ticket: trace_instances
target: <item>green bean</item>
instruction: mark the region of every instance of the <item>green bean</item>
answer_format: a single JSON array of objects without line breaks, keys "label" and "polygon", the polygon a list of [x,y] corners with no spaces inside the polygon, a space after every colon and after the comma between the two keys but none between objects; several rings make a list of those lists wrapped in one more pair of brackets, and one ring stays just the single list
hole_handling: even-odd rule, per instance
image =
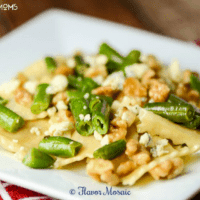
[{"label": "green bean", "polygon": [[169,103],[167,102],[159,102],[155,103],[151,103],[145,104],[144,108],[149,111],[151,111],[157,114],[174,122],[183,123],[188,122],[193,120],[195,113],[194,109],[191,105],[181,104],[181,105]]},{"label": "green bean", "polygon": [[2,105],[6,105],[8,102],[8,100],[4,99],[1,97],[0,98],[0,104]]},{"label": "green bean", "polygon": [[75,71],[76,75],[80,76],[84,76],[84,74],[86,70],[89,66],[86,62],[85,64],[83,57],[80,55],[75,55],[75,58],[74,56],[76,64],[75,69]]},{"label": "green bean", "polygon": [[108,60],[107,64],[106,64],[108,72],[111,73],[115,71],[117,71],[121,70],[121,67],[124,61],[123,55],[122,57],[116,50],[115,50],[107,44],[106,43],[102,43],[100,46],[99,50],[99,54],[103,54],[107,56]]},{"label": "green bean", "polygon": [[72,75],[71,75],[69,76],[68,77],[68,84],[72,87],[79,90],[84,93],[89,92],[91,92],[91,90],[98,87],[99,85],[92,79],[87,77],[85,78],[80,77],[76,77]]},{"label": "green bean", "polygon": [[103,134],[102,135],[107,133],[109,128],[109,121],[112,98],[108,97],[100,96],[94,96],[91,98],[90,105],[89,103],[90,110],[92,114],[92,123],[95,128],[95,129],[99,134]]},{"label": "green bean", "polygon": [[140,51],[136,50],[132,50],[124,59],[123,65],[124,67],[130,65],[134,64],[135,63],[139,63],[140,62],[139,58],[140,60],[140,55],[141,55]]},{"label": "green bean", "polygon": [[85,93],[82,92],[78,90],[67,90],[66,92],[67,94],[67,98],[68,96],[69,100],[73,98],[82,98],[83,97]]},{"label": "green bean", "polygon": [[193,87],[193,89],[198,91],[200,94],[200,81],[198,77],[197,77],[192,74],[190,77],[190,85],[192,89]]},{"label": "green bean", "polygon": [[31,148],[24,158],[22,162],[25,165],[31,168],[40,169],[50,168],[54,163],[55,161],[52,157],[45,153],[35,148]]},{"label": "green bean", "polygon": [[[91,119],[91,115],[89,107],[88,102],[85,98],[72,98],[70,101],[69,105],[74,118],[75,118],[75,123],[76,129],[78,132],[80,134],[84,136],[88,136],[92,134],[93,134],[93,129]],[[88,117],[85,119],[86,115]]]},{"label": "green bean", "polygon": [[45,61],[48,71],[53,72],[56,68],[57,67],[56,64],[55,60],[51,57],[45,57]]},{"label": "green bean", "polygon": [[51,94],[47,94],[46,91],[46,90],[49,85],[49,84],[44,83],[39,85],[38,85],[36,90],[36,94],[35,94],[33,103],[31,107],[31,111],[33,114],[37,114],[41,113],[41,112],[46,110],[49,106],[51,102],[52,96]]},{"label": "green bean", "polygon": [[2,105],[0,105],[0,126],[6,130],[10,132],[14,132],[16,131],[24,125],[24,121],[23,118],[8,108]]},{"label": "green bean", "polygon": [[122,139],[120,140],[119,140],[115,142],[111,143],[100,148],[95,151],[94,150],[93,157],[96,158],[100,158],[108,160],[111,160],[120,155],[125,151],[126,147],[126,141]]},{"label": "green bean", "polygon": [[195,115],[194,118],[194,120],[189,122],[184,123],[183,125],[187,127],[188,128],[193,129],[197,129],[200,125],[200,116],[199,115]]},{"label": "green bean", "polygon": [[[183,105],[181,104],[191,105],[191,104],[186,101],[183,99],[173,94],[170,94],[168,98],[167,102],[176,104]],[[192,104],[193,107],[195,111],[195,115],[200,115],[200,109],[193,105]]]},{"label": "green bean", "polygon": [[49,154],[60,157],[74,157],[78,153],[82,146],[82,144],[78,142],[65,137],[57,136],[46,136],[48,137],[44,137],[44,139],[39,143],[39,147],[38,147],[41,151],[46,153]]}]

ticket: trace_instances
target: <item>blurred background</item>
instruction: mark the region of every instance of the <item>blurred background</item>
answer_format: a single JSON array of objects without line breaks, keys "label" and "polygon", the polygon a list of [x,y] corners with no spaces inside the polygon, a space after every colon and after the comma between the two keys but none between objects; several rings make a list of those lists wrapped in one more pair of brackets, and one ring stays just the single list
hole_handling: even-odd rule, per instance
[{"label": "blurred background", "polygon": [[[50,8],[59,8],[83,14],[124,24],[141,29],[157,33],[186,41],[200,41],[200,0],[156,0],[152,1],[148,0],[0,0],[0,37],[2,37],[38,14]],[[15,5],[11,8],[2,7],[4,4]],[[200,196],[196,194],[197,199]]]},{"label": "blurred background", "polygon": [[24,23],[39,13],[50,8],[60,8],[108,20],[124,24],[154,32],[187,41],[192,41],[199,40],[200,34],[200,0],[155,0],[153,1],[147,0],[80,0],[0,0],[0,6],[6,4],[12,5],[15,4],[15,7],[8,9],[0,7],[0,37]]}]

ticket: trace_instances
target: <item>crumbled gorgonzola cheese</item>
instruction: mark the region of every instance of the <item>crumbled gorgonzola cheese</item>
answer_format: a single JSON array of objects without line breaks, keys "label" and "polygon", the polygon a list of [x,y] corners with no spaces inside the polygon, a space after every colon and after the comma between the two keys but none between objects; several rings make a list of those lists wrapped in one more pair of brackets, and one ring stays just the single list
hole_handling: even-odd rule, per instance
[{"label": "crumbled gorgonzola cheese", "polygon": [[93,78],[92,78],[97,84],[102,85],[102,84],[104,80],[103,76],[102,75],[98,75],[100,76],[97,76]]},{"label": "crumbled gorgonzola cheese", "polygon": [[129,77],[133,77],[142,78],[143,75],[149,68],[146,64],[140,63],[139,64],[137,63],[126,67],[125,70],[126,76]]},{"label": "crumbled gorgonzola cheese", "polygon": [[123,88],[123,84],[125,80],[125,79],[124,75],[122,71],[118,71],[120,72],[115,72],[110,75],[106,78],[102,84],[102,86],[111,86],[115,91],[115,89],[122,90]]},{"label": "crumbled gorgonzola cheese", "polygon": [[38,127],[33,127],[30,129],[30,133],[35,134],[39,136],[41,133]]},{"label": "crumbled gorgonzola cheese", "polygon": [[95,139],[101,141],[103,137],[101,134],[99,134],[95,129],[94,134]]},{"label": "crumbled gorgonzola cheese", "polygon": [[34,94],[35,94],[38,83],[39,85],[38,81],[33,80],[32,82],[31,80],[26,82],[25,83],[23,86],[29,93]]},{"label": "crumbled gorgonzola cheese", "polygon": [[70,68],[74,68],[76,65],[75,59],[73,58],[67,58],[66,61],[67,66]]},{"label": "crumbled gorgonzola cheese", "polygon": [[52,80],[49,87],[47,87],[46,92],[48,94],[56,94],[58,92],[64,91],[68,84],[68,82],[66,76],[62,75],[56,75]]},{"label": "crumbled gorgonzola cheese", "polygon": [[171,80],[177,83],[181,82],[182,77],[182,73],[180,67],[179,62],[178,60],[174,60],[169,67],[168,70],[170,76],[169,77]]},{"label": "crumbled gorgonzola cheese", "polygon": [[108,135],[106,135],[102,138],[101,142],[101,146],[103,146],[109,144],[110,142]]},{"label": "crumbled gorgonzola cheese", "polygon": [[63,121],[65,122],[55,123],[50,126],[48,131],[50,135],[54,135],[54,136],[58,135],[62,135],[64,132],[72,130],[74,127],[73,123],[69,121]]},{"label": "crumbled gorgonzola cheese", "polygon": [[158,157],[164,154],[170,152],[165,150],[164,149],[164,148],[167,144],[168,146],[168,140],[166,139],[160,139],[162,140],[158,140],[156,146],[155,146],[150,149],[150,153],[151,153],[153,157]]},{"label": "crumbled gorgonzola cheese", "polygon": [[52,107],[47,109],[48,116],[50,117],[54,116],[56,112],[56,108],[54,106]]},{"label": "crumbled gorgonzola cheese", "polygon": [[84,120],[85,121],[90,121],[91,117],[90,114],[86,114],[88,115],[85,115]]},{"label": "crumbled gorgonzola cheese", "polygon": [[150,134],[146,133],[142,134],[144,135],[141,135],[139,142],[139,143],[144,145],[146,147],[149,145],[152,140],[152,138]]},{"label": "crumbled gorgonzola cheese", "polygon": [[68,108],[68,106],[64,103],[65,102],[61,100],[57,102],[56,107],[58,110],[67,110]]},{"label": "crumbled gorgonzola cheese", "polygon": [[89,93],[86,93],[84,96],[85,99],[88,99],[89,97]]}]

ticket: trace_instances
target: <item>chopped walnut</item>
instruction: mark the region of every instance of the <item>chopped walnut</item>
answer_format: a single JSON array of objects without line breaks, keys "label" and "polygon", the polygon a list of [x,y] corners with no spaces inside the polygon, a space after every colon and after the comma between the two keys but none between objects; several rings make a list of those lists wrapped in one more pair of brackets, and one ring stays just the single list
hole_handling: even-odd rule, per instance
[{"label": "chopped walnut", "polygon": [[89,175],[93,178],[98,181],[102,181],[107,183],[111,185],[117,185],[119,183],[119,179],[117,175],[113,173],[114,169],[114,166],[112,162],[108,160],[98,159],[91,159],[88,163],[86,167],[87,173]]},{"label": "chopped walnut", "polygon": [[125,154],[137,165],[143,165],[148,163],[149,161],[150,163],[151,157],[149,151],[148,151],[141,145],[139,143],[136,139],[130,139],[127,143],[126,145],[126,149]]},{"label": "chopped walnut", "polygon": [[97,88],[93,90],[92,89],[92,94],[101,95],[110,96],[108,97],[113,97],[114,95],[115,93],[116,95],[117,90],[112,89],[112,87],[110,86],[102,86]]},{"label": "chopped walnut", "polygon": [[192,101],[196,102],[198,101],[200,96],[199,94],[200,93],[195,90],[189,88],[191,87],[188,85],[184,85],[183,83],[179,83],[175,93],[177,93],[175,94],[181,98],[185,99],[187,101]]},{"label": "chopped walnut", "polygon": [[17,74],[17,78],[20,82],[20,86],[21,86],[28,80],[26,76],[21,72]]},{"label": "chopped walnut", "polygon": [[66,92],[60,92],[58,93],[53,97],[52,102],[55,106],[59,101],[63,101],[67,104],[68,104],[68,100]]},{"label": "chopped walnut", "polygon": [[180,158],[174,158],[165,161],[159,164],[148,172],[152,175],[151,176],[156,180],[159,180],[161,178],[166,178],[170,179],[175,177],[179,175],[183,170],[184,164],[182,159]]},{"label": "chopped walnut", "polygon": [[131,139],[127,142],[126,147],[126,149],[125,154],[130,157],[136,153],[139,148],[139,142],[135,139]]},{"label": "chopped walnut", "polygon": [[120,118],[117,118],[113,119],[110,123],[110,127],[107,134],[109,141],[110,142],[114,142],[121,139],[125,139],[125,137],[127,133],[127,123],[123,120],[120,119]]},{"label": "chopped walnut", "polygon": [[156,74],[154,70],[150,69],[146,71],[144,75],[143,75],[141,80],[142,84],[146,86],[147,87],[150,85],[152,77],[153,78],[155,78]]},{"label": "chopped walnut", "polygon": [[57,117],[58,122],[69,121],[73,122],[74,123],[75,123],[74,120],[72,113],[68,110],[59,110],[58,113],[58,119]]},{"label": "chopped walnut", "polygon": [[151,157],[149,152],[146,150],[142,150],[141,152],[137,153],[130,158],[138,165],[144,165],[151,161]]},{"label": "chopped walnut", "polygon": [[14,93],[14,97],[16,102],[21,105],[28,107],[31,106],[32,100],[32,95],[25,89],[21,87],[19,88],[17,88]]},{"label": "chopped walnut", "polygon": [[122,176],[124,176],[128,174],[133,171],[136,167],[136,165],[133,161],[129,160],[130,161],[126,161],[121,163],[120,164],[117,169],[116,171],[117,175]]},{"label": "chopped walnut", "polygon": [[160,70],[161,69],[161,65],[159,61],[157,60],[155,56],[151,55],[148,55],[147,58],[146,62],[149,66],[150,68],[156,70]]},{"label": "chopped walnut", "polygon": [[103,77],[104,78],[106,78],[108,75],[107,69],[106,69],[105,65],[100,65],[102,66],[95,67],[91,67],[87,69],[84,75],[85,75],[85,77],[93,78],[99,76],[99,75]]},{"label": "chopped walnut", "polygon": [[63,64],[59,66],[58,66],[55,71],[55,73],[56,75],[61,74],[67,76],[71,74],[74,74],[74,69],[69,67],[66,66],[68,65]]},{"label": "chopped walnut", "polygon": [[123,85],[123,91],[125,95],[125,96],[140,97],[146,97],[147,95],[147,88],[140,83],[138,79],[134,78],[131,77],[126,79]]},{"label": "chopped walnut", "polygon": [[169,87],[165,84],[158,81],[159,80],[155,80],[151,83],[150,87],[149,94],[150,99],[152,99],[156,102],[162,102],[166,101],[166,100],[168,97],[170,91]]},{"label": "chopped walnut", "polygon": [[108,183],[110,186],[114,186],[118,184],[120,182],[119,177],[110,170],[108,171],[104,172],[106,173],[101,174],[100,179],[104,182]]},{"label": "chopped walnut", "polygon": [[193,73],[189,70],[185,70],[183,73],[183,81],[182,79],[183,84],[189,84],[190,82],[190,77],[192,74]]}]

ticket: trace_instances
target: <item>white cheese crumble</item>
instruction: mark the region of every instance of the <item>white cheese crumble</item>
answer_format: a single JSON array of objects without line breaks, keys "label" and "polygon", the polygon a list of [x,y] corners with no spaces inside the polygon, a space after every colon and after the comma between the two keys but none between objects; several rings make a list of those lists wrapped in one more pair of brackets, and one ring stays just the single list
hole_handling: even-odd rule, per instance
[{"label": "white cheese crumble", "polygon": [[177,83],[181,82],[182,77],[182,73],[180,68],[179,61],[177,60],[176,60],[172,61],[172,62],[168,69],[169,75],[170,75],[169,78],[173,81]]},{"label": "white cheese crumble", "polygon": [[105,65],[106,64],[108,60],[107,56],[103,55],[97,55],[96,57],[96,61],[97,65]]},{"label": "white cheese crumble", "polygon": [[101,141],[103,137],[101,134],[99,134],[95,129],[94,134],[94,138],[97,140]]},{"label": "white cheese crumble", "polygon": [[34,81],[36,80],[32,81],[31,80],[26,82],[25,83],[23,86],[29,93],[34,94],[35,94],[38,83],[39,85],[38,81]]},{"label": "white cheese crumble", "polygon": [[101,142],[101,146],[103,146],[109,144],[110,142],[108,135],[106,135],[102,138]]},{"label": "white cheese crumble", "polygon": [[89,93],[86,93],[84,96],[85,99],[88,99],[89,97]]},{"label": "white cheese crumble", "polygon": [[65,102],[61,100],[57,102],[56,107],[58,110],[67,110],[68,108],[68,106],[64,103]]},{"label": "white cheese crumble", "polygon": [[65,122],[55,123],[50,126],[48,131],[49,135],[54,135],[54,136],[58,135],[62,135],[64,132],[72,130],[74,127],[73,123],[69,121],[63,121]]},{"label": "white cheese crumble", "polygon": [[123,88],[123,84],[125,80],[125,79],[124,75],[122,71],[118,71],[120,72],[115,72],[108,76],[102,84],[102,86],[111,86],[115,91],[115,89],[122,90]]},{"label": "white cheese crumble", "polygon": [[22,151],[25,149],[22,145],[19,150]]},{"label": "white cheese crumble", "polygon": [[6,93],[6,94],[10,94],[16,90],[19,86],[21,83],[18,79],[13,79],[9,82],[3,83],[0,87],[0,91],[2,91]]},{"label": "white cheese crumble", "polygon": [[84,106],[83,109],[86,110],[87,108],[87,106]]},{"label": "white cheese crumble", "polygon": [[53,106],[53,107],[47,109],[48,116],[51,117],[55,115],[56,111],[56,107]]},{"label": "white cheese crumble", "polygon": [[85,123],[86,121],[90,121],[91,117],[90,114],[86,114],[88,115],[85,115],[84,119]]},{"label": "white cheese crumble", "polygon": [[30,130],[31,135],[32,134],[36,134],[38,137],[41,133],[38,127],[32,127]]},{"label": "white cheese crumble", "polygon": [[97,76],[93,78],[92,78],[97,84],[102,85],[103,81],[104,81],[104,77],[101,75],[99,75]]},{"label": "white cheese crumble", "polygon": [[147,70],[149,69],[148,65],[141,63],[137,64],[139,63],[134,64],[129,66],[128,65],[125,69],[125,72],[127,77],[133,77],[142,78],[142,77]]},{"label": "white cheese crumble", "polygon": [[75,59],[73,58],[67,58],[66,61],[67,66],[70,68],[74,68],[76,65]]},{"label": "white cheese crumble", "polygon": [[56,75],[52,80],[50,84],[51,85],[47,87],[46,92],[48,94],[56,94],[58,92],[64,91],[68,84],[68,82],[66,76],[62,75]]},{"label": "white cheese crumble", "polygon": [[164,149],[164,148],[167,144],[168,146],[168,140],[166,139],[161,139],[163,140],[159,140],[158,139],[157,144],[156,146],[151,148],[150,150],[150,154],[151,153],[153,157],[158,157],[164,154],[170,152],[165,150]]},{"label": "white cheese crumble", "polygon": [[96,66],[96,60],[95,56],[91,56],[87,55],[88,56],[84,56],[83,58],[85,62],[90,64],[91,67]]},{"label": "white cheese crumble", "polygon": [[150,134],[146,133],[142,134],[144,135],[141,135],[139,142],[141,145],[142,143],[145,147],[149,147],[148,146],[152,140],[152,138]]},{"label": "white cheese crumble", "polygon": [[79,116],[80,120],[84,120],[84,115],[83,114],[79,114]]},{"label": "white cheese crumble", "polygon": [[14,144],[15,143],[18,143],[18,140],[17,139],[13,139]]}]

